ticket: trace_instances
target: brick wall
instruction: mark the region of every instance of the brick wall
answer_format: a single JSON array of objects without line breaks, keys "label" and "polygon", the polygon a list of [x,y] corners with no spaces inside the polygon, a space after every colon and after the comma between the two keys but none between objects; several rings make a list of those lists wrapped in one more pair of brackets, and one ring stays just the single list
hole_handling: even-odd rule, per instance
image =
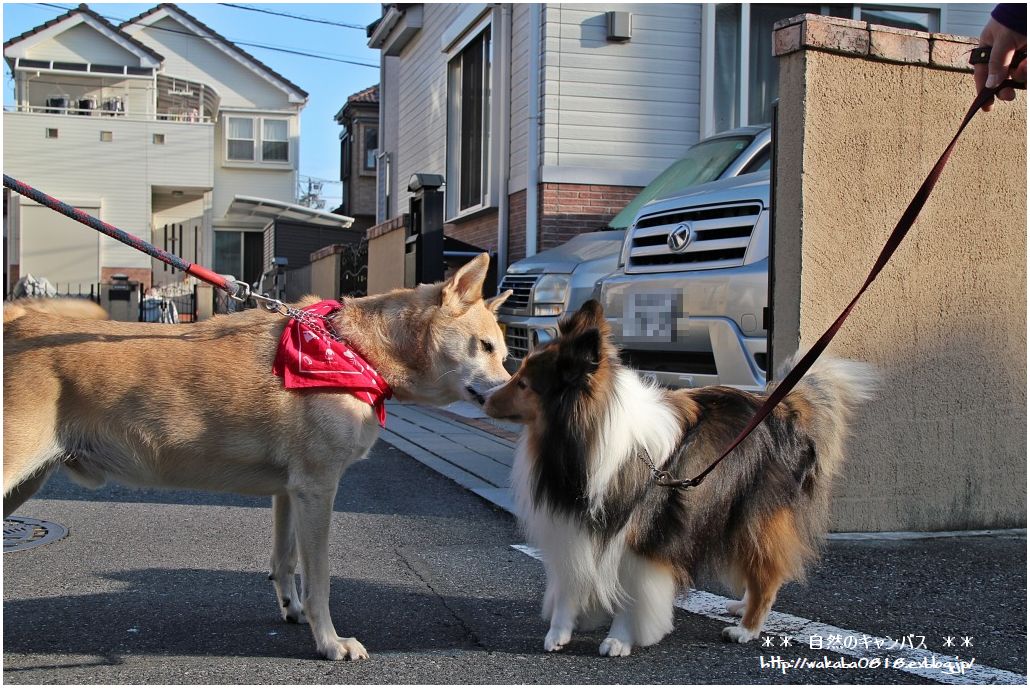
[{"label": "brick wall", "polygon": [[545,250],[563,243],[581,233],[602,228],[638,194],[642,187],[557,183],[544,183],[541,194],[542,210],[540,215],[538,243],[539,250]]},{"label": "brick wall", "polygon": [[526,190],[521,190],[509,196],[509,226],[508,257],[509,265],[525,257],[526,219],[527,215],[526,200]]},{"label": "brick wall", "polygon": [[497,235],[498,211],[493,208],[479,215],[452,223],[445,224],[444,231],[445,235],[476,245],[489,252],[495,252],[497,248]]},{"label": "brick wall", "polygon": [[145,289],[150,288],[151,284],[152,272],[150,268],[133,268],[101,267],[101,283],[107,283],[112,281],[112,276],[118,274],[128,275],[129,280],[142,283]]}]

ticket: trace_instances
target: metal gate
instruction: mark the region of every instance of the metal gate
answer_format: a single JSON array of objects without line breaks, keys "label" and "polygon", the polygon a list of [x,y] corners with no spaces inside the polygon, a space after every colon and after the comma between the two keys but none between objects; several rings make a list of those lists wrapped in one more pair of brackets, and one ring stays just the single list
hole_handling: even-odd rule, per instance
[{"label": "metal gate", "polygon": [[367,239],[363,238],[352,244],[348,244],[339,252],[340,268],[340,285],[339,292],[342,296],[357,297],[367,296],[368,260],[368,244]]}]

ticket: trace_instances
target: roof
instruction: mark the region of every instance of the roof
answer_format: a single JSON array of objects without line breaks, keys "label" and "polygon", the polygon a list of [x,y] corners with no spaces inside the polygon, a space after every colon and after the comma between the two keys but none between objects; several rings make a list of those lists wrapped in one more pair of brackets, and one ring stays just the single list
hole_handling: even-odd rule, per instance
[{"label": "roof", "polygon": [[273,199],[236,195],[227,210],[226,217],[240,221],[259,220],[266,223],[278,219],[294,220],[322,226],[344,229],[349,227],[354,223],[354,218]]},{"label": "roof", "polygon": [[374,85],[349,96],[346,103],[368,103],[379,104],[379,84]]},{"label": "roof", "polygon": [[343,125],[344,114],[351,105],[379,105],[379,83],[367,88],[357,92],[349,96],[345,104],[334,116],[334,120]]},{"label": "roof", "polygon": [[84,3],[54,18],[4,42],[3,46],[5,50],[18,43],[58,24],[78,14],[82,14],[88,16],[113,34],[126,41],[135,48],[159,62],[164,62],[165,57],[139,41],[92,10]]},{"label": "roof", "polygon": [[309,93],[299,86],[226,38],[204,23],[174,3],[161,3],[123,22],[117,28],[122,29],[128,25],[137,23],[162,9],[177,14],[195,25],[224,46],[245,60],[251,63],[273,80],[277,81],[298,93],[305,99],[309,96]]}]

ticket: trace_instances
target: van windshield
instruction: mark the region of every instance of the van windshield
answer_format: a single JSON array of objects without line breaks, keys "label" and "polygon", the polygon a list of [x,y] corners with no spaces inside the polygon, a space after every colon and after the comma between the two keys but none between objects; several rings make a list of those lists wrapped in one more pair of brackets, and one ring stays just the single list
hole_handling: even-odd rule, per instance
[{"label": "van windshield", "polygon": [[671,165],[651,182],[620,212],[609,222],[608,229],[623,229],[627,228],[643,205],[658,197],[717,179],[737,157],[750,145],[753,137],[744,135],[712,139],[700,142],[689,149],[686,156]]}]

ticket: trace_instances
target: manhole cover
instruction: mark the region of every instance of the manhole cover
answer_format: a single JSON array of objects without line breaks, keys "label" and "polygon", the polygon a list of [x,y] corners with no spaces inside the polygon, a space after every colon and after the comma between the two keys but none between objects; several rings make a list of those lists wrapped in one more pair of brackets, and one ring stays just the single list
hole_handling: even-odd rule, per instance
[{"label": "manhole cover", "polygon": [[4,538],[3,552],[6,553],[34,548],[64,538],[68,532],[66,528],[60,524],[23,517],[13,516],[5,519],[3,528]]}]

